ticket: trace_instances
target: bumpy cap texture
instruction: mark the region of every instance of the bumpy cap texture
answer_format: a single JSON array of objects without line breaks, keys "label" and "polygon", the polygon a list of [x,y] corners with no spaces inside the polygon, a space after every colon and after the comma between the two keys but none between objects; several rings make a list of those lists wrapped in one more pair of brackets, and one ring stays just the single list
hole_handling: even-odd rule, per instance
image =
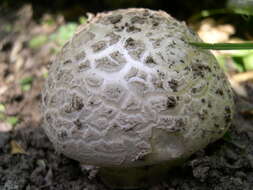
[{"label": "bumpy cap texture", "polygon": [[176,20],[162,11],[153,11],[146,9],[124,9],[99,14],[84,25],[80,27],[71,40],[65,44],[52,63],[42,96],[42,106],[44,118],[44,129],[58,151],[82,163],[100,166],[140,166],[178,159],[188,156],[221,137],[231,124],[234,103],[231,89],[225,76],[214,57],[209,51],[200,49],[189,45],[189,41],[200,41],[199,37],[182,22]]}]

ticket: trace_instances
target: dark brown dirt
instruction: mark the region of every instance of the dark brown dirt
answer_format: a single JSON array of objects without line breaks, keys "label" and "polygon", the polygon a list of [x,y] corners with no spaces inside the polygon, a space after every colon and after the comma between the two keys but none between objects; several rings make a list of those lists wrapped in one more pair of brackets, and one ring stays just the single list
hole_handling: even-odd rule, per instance
[{"label": "dark brown dirt", "polygon": [[[6,109],[3,113],[7,116],[14,116],[19,118],[18,124],[10,130],[6,122],[0,120],[0,190],[109,190],[100,181],[97,176],[90,178],[89,172],[80,168],[79,163],[56,153],[41,127],[40,103],[41,91],[44,80],[43,74],[50,62],[52,55],[50,49],[53,45],[50,43],[45,44],[42,48],[34,49],[29,48],[28,43],[32,36],[38,33],[48,34],[55,29],[46,29],[32,21],[32,11],[29,6],[11,15],[0,18],[0,26],[7,24],[12,23],[13,29],[11,32],[7,32],[0,28],[0,103],[5,105]],[[248,98],[244,99],[237,97],[237,112],[233,126],[222,139],[212,144],[205,149],[195,154],[183,165],[168,172],[167,179],[153,187],[147,188],[150,190],[252,190],[253,184],[253,119],[252,115],[253,101],[253,93],[252,83],[246,85],[248,92]],[[31,89],[28,91],[21,90],[20,79],[31,75],[33,78]],[[59,21],[54,28],[63,22]]]}]

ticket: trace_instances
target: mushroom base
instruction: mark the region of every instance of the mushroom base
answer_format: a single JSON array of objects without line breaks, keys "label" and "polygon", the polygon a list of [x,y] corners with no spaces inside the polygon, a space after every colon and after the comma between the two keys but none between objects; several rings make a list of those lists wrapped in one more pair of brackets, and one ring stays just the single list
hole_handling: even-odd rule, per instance
[{"label": "mushroom base", "polygon": [[98,174],[104,184],[113,189],[134,189],[147,187],[155,184],[160,182],[165,178],[168,171],[171,167],[178,165],[184,161],[186,160],[184,158],[183,160],[179,160],[167,162],[161,163],[163,164],[150,165],[139,167],[129,167],[125,168],[115,167],[104,167],[100,168]]}]

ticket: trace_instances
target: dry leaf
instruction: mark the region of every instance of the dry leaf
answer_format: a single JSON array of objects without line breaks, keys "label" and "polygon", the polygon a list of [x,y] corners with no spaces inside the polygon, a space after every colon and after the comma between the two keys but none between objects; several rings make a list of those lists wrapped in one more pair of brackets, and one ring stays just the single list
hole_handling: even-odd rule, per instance
[{"label": "dry leaf", "polygon": [[11,140],[11,154],[27,154],[27,152],[25,152],[25,150],[21,147],[22,146],[15,141],[16,140]]},{"label": "dry leaf", "polygon": [[253,80],[253,71],[249,71],[247,72],[239,73],[234,75],[230,78],[232,78],[232,80],[234,80],[239,83]]},{"label": "dry leaf", "polygon": [[4,122],[0,122],[0,132],[8,132],[12,130],[12,126],[8,123]]}]

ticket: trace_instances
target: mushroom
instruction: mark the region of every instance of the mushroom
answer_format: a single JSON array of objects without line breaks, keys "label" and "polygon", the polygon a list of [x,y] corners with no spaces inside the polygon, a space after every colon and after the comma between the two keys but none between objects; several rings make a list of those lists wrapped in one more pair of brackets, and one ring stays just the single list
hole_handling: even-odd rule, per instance
[{"label": "mushroom", "polygon": [[42,95],[42,103],[44,123],[43,128],[57,150],[67,156],[83,164],[96,166],[100,168],[98,174],[105,183],[114,188],[129,188],[142,187],[155,182],[172,167],[181,163],[194,153],[223,136],[231,124],[234,107],[233,93],[225,75],[214,57],[209,51],[194,47],[187,42],[192,41],[201,42],[198,36],[186,26],[184,22],[179,22],[164,12],[145,9],[131,9],[118,10],[99,14],[80,27],[71,40],[67,42],[55,58],[49,72]]}]

